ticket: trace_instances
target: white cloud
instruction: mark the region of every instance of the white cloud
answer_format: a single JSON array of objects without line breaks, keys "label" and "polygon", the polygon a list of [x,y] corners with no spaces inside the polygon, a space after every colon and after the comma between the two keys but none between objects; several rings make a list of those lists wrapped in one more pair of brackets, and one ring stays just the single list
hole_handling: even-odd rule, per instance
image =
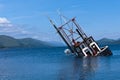
[{"label": "white cloud", "polygon": [[8,18],[3,17],[0,17],[0,24],[7,24],[11,22],[7,19]]},{"label": "white cloud", "polygon": [[4,17],[0,17],[0,28],[1,26],[4,27],[2,26],[7,27],[11,27],[12,25],[10,21],[6,18]]},{"label": "white cloud", "polygon": [[[13,36],[15,37],[19,37],[21,35],[29,35],[29,32],[25,30],[24,29],[22,25],[20,25],[12,24],[11,21],[10,22],[7,18],[3,17],[0,17],[0,34],[5,35]],[[14,35],[15,35],[16,36],[14,36]]]},{"label": "white cloud", "polygon": [[52,33],[45,33],[37,31],[33,31],[33,26],[31,29],[31,26],[20,24],[22,25],[14,24],[8,19],[4,17],[5,18],[1,18],[0,16],[0,35],[6,35],[11,36],[17,38],[24,38],[29,37],[41,40],[46,41],[51,41],[56,40],[56,36],[53,36]]}]

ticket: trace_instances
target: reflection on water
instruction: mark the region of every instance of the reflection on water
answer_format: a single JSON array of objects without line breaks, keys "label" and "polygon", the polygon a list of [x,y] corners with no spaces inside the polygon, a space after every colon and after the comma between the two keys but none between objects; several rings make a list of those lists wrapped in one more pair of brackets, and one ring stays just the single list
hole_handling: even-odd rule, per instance
[{"label": "reflection on water", "polygon": [[65,67],[61,67],[63,68],[60,70],[58,77],[59,75],[59,80],[91,80],[89,79],[93,77],[90,76],[94,76],[96,70],[98,66],[97,61],[97,57],[86,57],[82,58],[75,58],[72,63],[68,64],[66,68],[66,65]]},{"label": "reflection on water", "polygon": [[[0,80],[119,80],[120,78],[119,74],[120,72],[120,68],[117,66],[120,66],[120,55],[115,55],[108,57],[99,57],[101,56],[96,57],[92,57],[76,58],[72,56],[67,56],[62,53],[63,49],[55,48],[57,49],[47,49],[49,50],[43,49],[13,49],[5,50],[0,51]],[[116,51],[113,51],[114,54],[119,54],[120,52],[120,50]]]}]

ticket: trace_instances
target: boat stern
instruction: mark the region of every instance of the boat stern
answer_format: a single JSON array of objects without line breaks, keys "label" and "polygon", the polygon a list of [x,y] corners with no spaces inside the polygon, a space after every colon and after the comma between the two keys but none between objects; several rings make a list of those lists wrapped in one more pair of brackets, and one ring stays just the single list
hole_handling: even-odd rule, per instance
[{"label": "boat stern", "polygon": [[98,53],[96,56],[108,56],[112,55],[112,53],[108,46],[106,46],[100,49],[102,50],[99,52]]}]

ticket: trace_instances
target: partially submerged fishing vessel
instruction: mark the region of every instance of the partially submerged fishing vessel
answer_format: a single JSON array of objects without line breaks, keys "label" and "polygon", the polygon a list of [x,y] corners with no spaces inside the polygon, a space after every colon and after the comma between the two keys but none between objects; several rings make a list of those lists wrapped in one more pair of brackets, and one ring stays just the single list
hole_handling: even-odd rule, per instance
[{"label": "partially submerged fishing vessel", "polygon": [[95,40],[94,40],[92,36],[88,37],[83,31],[80,26],[76,21],[75,18],[73,18],[67,21],[64,21],[65,23],[58,27],[57,27],[51,19],[50,20],[49,18],[50,22],[57,31],[60,36],[67,45],[69,49],[67,49],[66,48],[65,53],[70,54],[70,53],[80,57],[85,56],[107,56],[112,55],[112,53],[110,49],[109,50],[108,46],[102,47],[103,48],[99,47],[99,46]]}]

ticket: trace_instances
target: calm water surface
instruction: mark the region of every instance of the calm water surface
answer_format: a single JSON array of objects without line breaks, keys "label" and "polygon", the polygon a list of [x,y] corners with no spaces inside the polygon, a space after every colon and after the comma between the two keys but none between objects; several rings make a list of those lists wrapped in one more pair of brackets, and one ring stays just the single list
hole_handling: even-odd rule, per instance
[{"label": "calm water surface", "polygon": [[0,52],[0,80],[120,80],[120,46],[111,46],[112,52],[113,52],[113,56],[105,57],[96,57],[80,58],[76,58],[73,56],[66,56],[63,52],[65,48],[34,48],[24,49],[26,48],[20,49],[1,49]]}]

